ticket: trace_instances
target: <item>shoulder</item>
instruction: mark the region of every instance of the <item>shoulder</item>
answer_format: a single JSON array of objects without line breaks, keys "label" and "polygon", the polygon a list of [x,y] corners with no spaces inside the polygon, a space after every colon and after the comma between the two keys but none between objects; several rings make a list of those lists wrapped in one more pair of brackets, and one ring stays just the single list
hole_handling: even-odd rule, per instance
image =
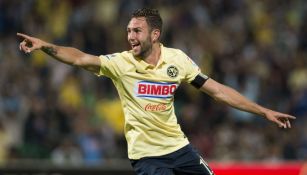
[{"label": "shoulder", "polygon": [[104,55],[100,55],[100,57],[104,57],[109,60],[117,59],[121,59],[125,57],[126,56],[126,52],[128,51],[124,51],[124,52],[115,53]]},{"label": "shoulder", "polygon": [[174,48],[164,47],[162,48],[164,48],[165,56],[183,56],[183,57],[187,55],[182,51],[182,50]]},{"label": "shoulder", "polygon": [[179,49],[173,48],[164,47],[163,54],[164,58],[169,62],[177,63],[178,64],[187,64],[185,63],[188,58],[188,57],[183,51]]},{"label": "shoulder", "polygon": [[124,52],[115,53],[104,55],[100,55],[99,57],[101,61],[100,75],[104,75],[113,79],[114,80],[115,80],[119,77],[124,74],[126,70],[130,68],[132,64],[130,63],[129,59],[130,53],[127,51],[122,51]]},{"label": "shoulder", "polygon": [[106,61],[115,62],[121,62],[129,60],[129,58],[133,55],[129,52],[131,51],[124,51],[122,52],[115,53],[104,55],[102,55],[98,56],[102,59],[105,59]]}]

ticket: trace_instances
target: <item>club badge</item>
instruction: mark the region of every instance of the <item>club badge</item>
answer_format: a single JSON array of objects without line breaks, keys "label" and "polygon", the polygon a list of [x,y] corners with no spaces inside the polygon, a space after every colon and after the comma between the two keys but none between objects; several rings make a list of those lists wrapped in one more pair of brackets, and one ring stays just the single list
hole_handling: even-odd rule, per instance
[{"label": "club badge", "polygon": [[174,78],[178,76],[179,71],[178,71],[177,67],[176,67],[172,65],[168,67],[167,70],[167,74],[169,77]]}]

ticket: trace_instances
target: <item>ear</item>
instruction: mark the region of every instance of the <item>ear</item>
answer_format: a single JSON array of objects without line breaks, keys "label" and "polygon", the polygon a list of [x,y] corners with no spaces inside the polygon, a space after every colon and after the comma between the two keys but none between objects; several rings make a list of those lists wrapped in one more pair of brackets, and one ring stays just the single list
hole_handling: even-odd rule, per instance
[{"label": "ear", "polygon": [[155,42],[159,40],[160,36],[160,30],[156,29],[154,29],[151,34],[152,34],[152,41]]}]

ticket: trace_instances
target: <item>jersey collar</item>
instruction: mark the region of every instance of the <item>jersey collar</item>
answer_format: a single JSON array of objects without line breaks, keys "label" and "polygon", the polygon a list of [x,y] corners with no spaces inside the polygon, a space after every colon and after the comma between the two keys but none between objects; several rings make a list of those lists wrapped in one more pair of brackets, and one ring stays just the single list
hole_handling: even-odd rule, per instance
[{"label": "jersey collar", "polygon": [[163,64],[167,63],[167,60],[165,58],[165,48],[161,42],[160,45],[161,52],[159,60],[156,66],[154,66],[150,64],[149,64],[140,58],[135,58],[139,63],[145,70],[148,69],[156,69],[158,68]]}]

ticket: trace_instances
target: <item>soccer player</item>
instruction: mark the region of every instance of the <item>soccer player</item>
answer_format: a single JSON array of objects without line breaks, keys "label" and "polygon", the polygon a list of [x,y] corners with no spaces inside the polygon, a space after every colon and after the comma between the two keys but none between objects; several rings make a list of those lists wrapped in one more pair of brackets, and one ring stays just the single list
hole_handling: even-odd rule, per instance
[{"label": "soccer player", "polygon": [[135,11],[132,15],[127,27],[127,37],[128,41],[131,46],[131,50],[107,55],[96,56],[85,53],[75,48],[59,46],[46,42],[40,39],[19,33],[16,34],[24,39],[20,44],[20,50],[29,53],[35,50],[41,50],[57,60],[67,64],[83,68],[100,76],[105,76],[110,78],[113,82],[119,94],[125,116],[125,135],[128,145],[128,156],[134,169],[138,175],[148,175],[195,174],[212,175],[213,173],[204,160],[190,144],[181,129],[176,118],[173,105],[174,99],[174,93],[181,82],[186,82],[204,92],[216,100],[224,103],[238,109],[256,114],[265,118],[283,128],[292,128],[289,119],[295,119],[295,117],[268,109],[261,106],[250,101],[233,89],[217,82],[202,73],[198,66],[184,53],[180,50],[166,47],[160,43],[160,39],[162,28],[162,20],[157,10],[144,8]]}]

